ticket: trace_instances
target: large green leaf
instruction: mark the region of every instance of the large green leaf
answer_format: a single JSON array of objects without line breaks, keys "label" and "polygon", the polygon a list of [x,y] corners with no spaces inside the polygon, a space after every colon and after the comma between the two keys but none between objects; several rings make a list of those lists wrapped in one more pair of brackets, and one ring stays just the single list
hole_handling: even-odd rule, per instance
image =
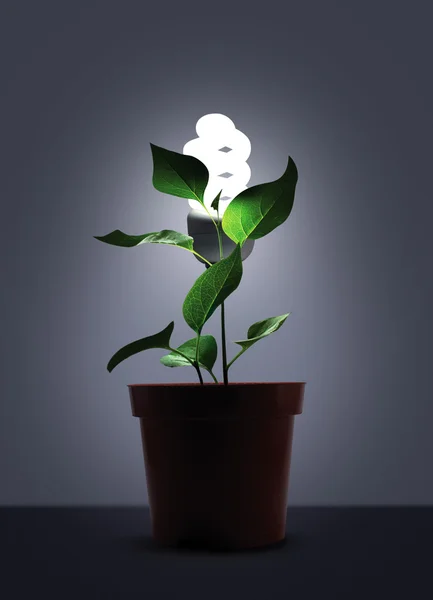
[{"label": "large green leaf", "polygon": [[182,154],[162,148],[150,143],[153,157],[153,177],[152,181],[155,188],[159,191],[179,197],[196,200],[202,204],[204,201],[204,192],[209,179],[209,172],[207,168],[201,161],[194,157]]},{"label": "large green leaf", "polygon": [[170,230],[163,230],[159,232],[153,232],[140,235],[129,235],[119,230],[115,230],[104,236],[93,236],[98,240],[113,245],[123,247],[133,247],[145,243],[153,243],[164,244],[181,247],[190,251],[193,251],[193,238],[185,234]]},{"label": "large green leaf", "polygon": [[[202,335],[199,340],[199,366],[211,372],[217,357],[217,343],[215,339],[212,335]],[[171,353],[160,358],[160,362],[166,366],[171,367],[192,366],[190,362],[185,358],[174,352]],[[196,352],[197,338],[192,338],[181,345],[176,349],[189,358],[194,362],[196,358]]]},{"label": "large green leaf", "polygon": [[123,347],[114,354],[107,366],[107,370],[110,372],[120,363],[126,359],[142,351],[150,349],[159,348],[171,350],[170,343],[170,338],[174,328],[174,322],[171,322],[165,329],[158,333],[135,341]]},{"label": "large green leaf", "polygon": [[283,324],[290,314],[288,313],[283,315],[269,318],[255,323],[249,327],[246,340],[235,341],[235,343],[241,346],[244,351],[249,348],[258,341],[278,330]]},{"label": "large green leaf", "polygon": [[238,286],[241,280],[242,274],[241,246],[237,245],[230,255],[209,267],[205,272],[200,275],[186,296],[183,306],[183,315],[187,324],[197,333],[200,333],[203,326],[219,306]]},{"label": "large green leaf", "polygon": [[266,235],[280,225],[288,218],[293,206],[298,173],[294,161],[289,157],[287,167],[282,177],[275,181],[254,186],[243,191],[230,202],[223,215],[222,224],[223,229],[227,236],[235,242],[242,245],[248,239],[256,240]]}]

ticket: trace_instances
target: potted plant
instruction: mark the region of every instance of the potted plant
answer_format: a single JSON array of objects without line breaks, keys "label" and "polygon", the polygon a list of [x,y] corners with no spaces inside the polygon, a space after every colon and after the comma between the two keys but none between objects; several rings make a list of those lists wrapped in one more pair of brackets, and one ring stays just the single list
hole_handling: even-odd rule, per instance
[{"label": "potted plant", "polygon": [[[213,227],[214,237],[201,244],[202,255],[191,235],[167,229],[140,235],[129,235],[117,230],[95,239],[117,246],[132,247],[147,243],[168,244],[192,252],[206,267],[187,293],[183,306],[183,318],[196,335],[178,346],[171,341],[174,321],[160,331],[127,344],[114,354],[107,365],[109,372],[127,358],[145,350],[158,348],[167,352],[160,360],[167,367],[189,366],[196,370],[198,382],[173,384],[144,383],[128,385],[133,416],[139,417],[149,499],[153,538],[158,544],[172,546],[187,544],[226,549],[239,549],[269,545],[285,539],[287,499],[294,417],[302,412],[305,382],[231,382],[228,378],[234,363],[252,346],[280,328],[290,313],[264,319],[251,325],[244,339],[236,341],[239,350],[231,359],[227,359],[224,302],[240,285],[243,269],[242,261],[251,251],[251,244],[270,233],[285,221],[292,210],[298,174],[294,161],[289,157],[285,172],[275,181],[244,189],[220,211],[221,190],[210,204],[204,200],[210,171],[203,162],[192,155],[182,154],[151,144],[153,163],[153,185],[158,191],[197,202],[207,223]],[[217,340],[203,328],[218,308],[221,316],[221,356],[223,381],[219,383],[213,371],[217,356]],[[219,257],[213,257],[209,241],[218,245]],[[208,372],[211,382],[204,382],[203,372]]]}]

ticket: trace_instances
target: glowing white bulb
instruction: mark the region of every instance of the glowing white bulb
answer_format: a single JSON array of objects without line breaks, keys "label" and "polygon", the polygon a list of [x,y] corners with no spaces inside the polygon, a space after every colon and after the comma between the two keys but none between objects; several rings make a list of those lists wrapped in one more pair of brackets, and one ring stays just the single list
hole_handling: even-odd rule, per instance
[{"label": "glowing white bulb", "polygon": [[[204,194],[204,203],[212,216],[218,215],[210,206],[217,194],[221,191],[221,197],[219,207],[220,217],[231,200],[241,192],[247,188],[247,184],[251,176],[250,166],[246,162],[250,155],[251,149],[251,143],[247,136],[235,127],[233,121],[226,116],[218,113],[201,116],[196,125],[196,130],[198,137],[186,143],[183,149],[183,154],[195,157],[205,164],[209,172],[209,181]],[[203,211],[203,208],[198,201],[188,200],[191,207]]]}]

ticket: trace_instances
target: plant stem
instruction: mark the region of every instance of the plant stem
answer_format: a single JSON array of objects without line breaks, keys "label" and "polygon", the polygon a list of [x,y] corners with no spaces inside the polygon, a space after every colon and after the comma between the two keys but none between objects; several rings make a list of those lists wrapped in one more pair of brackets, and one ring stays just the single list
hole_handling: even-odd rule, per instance
[{"label": "plant stem", "polygon": [[207,266],[212,266],[212,263],[211,263],[205,258],[197,252],[193,250],[192,252],[206,263],[207,263]]},{"label": "plant stem", "polygon": [[199,347],[200,337],[200,333],[197,334],[196,343],[196,348],[195,363],[194,365],[197,371],[200,382],[203,386],[203,378],[202,378],[199,366]]},{"label": "plant stem", "polygon": [[228,385],[228,374],[227,355],[226,348],[225,325],[225,311],[224,302],[221,305],[221,327],[222,349],[223,375],[224,385]]},{"label": "plant stem", "polygon": [[[222,354],[223,379],[224,385],[228,385],[228,377],[227,354],[226,346],[225,323],[225,309],[224,302],[222,302],[221,307],[221,332]],[[218,239],[219,248],[220,256],[220,260],[223,259],[223,252],[222,239],[220,230],[219,211],[217,211],[218,219],[219,222],[215,223]]]},{"label": "plant stem", "polygon": [[208,266],[212,266],[212,262],[211,264],[208,260],[193,249],[191,250],[187,248],[181,246],[179,247],[185,250],[194,254],[204,261]]},{"label": "plant stem", "polygon": [[[196,369],[200,383],[201,384],[203,385],[203,379],[200,370],[198,362],[193,361],[187,356],[178,350],[170,347],[169,348],[170,351],[179,355],[186,359],[192,366]],[[215,377],[211,371],[209,371],[212,376],[215,381]]]},{"label": "plant stem", "polygon": [[196,343],[196,349],[195,358],[195,362],[198,366],[199,362],[199,349],[200,333],[197,334]]},{"label": "plant stem", "polygon": [[202,375],[201,374],[200,369],[197,363],[195,363],[194,366],[196,369],[199,379],[200,384],[202,385],[204,384]]},{"label": "plant stem", "polygon": [[241,349],[230,362],[227,366],[227,371],[230,367],[235,361],[238,358],[245,352],[245,349]]},{"label": "plant stem", "polygon": [[208,371],[211,376],[216,384],[218,384],[219,383],[213,372],[209,369]]},{"label": "plant stem", "polygon": [[[205,205],[203,205],[205,210],[212,221],[215,227],[217,228],[217,224],[214,219]],[[217,218],[219,221],[219,211],[217,211]]]},{"label": "plant stem", "polygon": [[[228,385],[228,374],[227,355],[226,346],[225,323],[225,312],[224,301],[221,305],[221,333],[222,353],[222,357],[223,377],[224,385]],[[205,205],[204,207],[212,221],[216,229],[218,239],[220,258],[220,260],[223,259],[223,250],[222,239],[220,229],[221,222],[219,218],[219,211],[217,208],[217,220],[216,222]]]}]

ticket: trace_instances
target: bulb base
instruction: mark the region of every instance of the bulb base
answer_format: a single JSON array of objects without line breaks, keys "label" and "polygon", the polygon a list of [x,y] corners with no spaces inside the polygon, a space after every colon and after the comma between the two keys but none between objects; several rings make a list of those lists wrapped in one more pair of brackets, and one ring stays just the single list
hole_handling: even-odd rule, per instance
[{"label": "bulb base", "polygon": [[[220,261],[220,255],[218,238],[214,224],[208,215],[200,210],[192,209],[187,216],[187,223],[188,235],[194,238],[194,250],[213,264]],[[221,229],[223,252],[224,257],[227,257],[234,249],[236,245]],[[247,240],[244,244],[241,250],[241,257],[243,262],[251,253],[254,245],[254,240]],[[207,264],[202,260],[196,256],[200,263]]]}]

